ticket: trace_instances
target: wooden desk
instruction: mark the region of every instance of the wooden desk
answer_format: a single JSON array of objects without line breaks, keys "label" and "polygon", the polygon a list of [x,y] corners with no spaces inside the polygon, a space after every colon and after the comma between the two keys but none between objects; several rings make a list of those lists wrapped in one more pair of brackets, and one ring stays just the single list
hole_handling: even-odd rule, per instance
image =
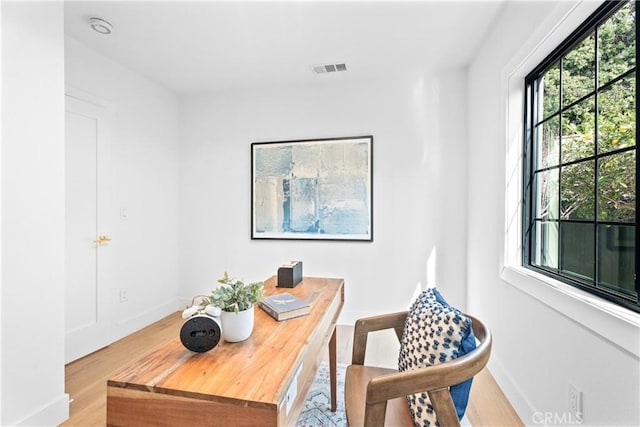
[{"label": "wooden desk", "polygon": [[335,411],[336,381],[336,345],[335,326],[344,302],[344,283],[342,279],[306,278],[294,289],[276,288],[276,276],[265,281],[265,295],[288,292],[310,302],[312,309],[310,315],[278,322],[259,308],[255,307],[255,326],[250,339],[239,343],[227,343],[222,340],[215,348],[205,353],[194,353],[183,347],[177,330],[175,339],[158,347],[139,360],[135,361],[107,382],[107,426],[192,426],[209,425],[234,426],[294,426],[302,408],[307,392],[313,380],[325,345],[329,345],[332,405]]}]

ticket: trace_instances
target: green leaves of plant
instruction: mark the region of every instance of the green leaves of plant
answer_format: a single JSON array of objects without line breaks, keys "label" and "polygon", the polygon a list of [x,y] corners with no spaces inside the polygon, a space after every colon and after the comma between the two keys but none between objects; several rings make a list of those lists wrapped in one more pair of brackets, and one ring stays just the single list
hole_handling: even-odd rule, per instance
[{"label": "green leaves of plant", "polygon": [[252,307],[254,303],[261,301],[263,298],[263,282],[253,282],[245,286],[243,281],[230,277],[226,271],[222,278],[217,281],[222,285],[212,291],[211,297],[209,299],[211,303],[221,308],[221,310],[230,312],[232,311],[236,313],[246,310]]}]

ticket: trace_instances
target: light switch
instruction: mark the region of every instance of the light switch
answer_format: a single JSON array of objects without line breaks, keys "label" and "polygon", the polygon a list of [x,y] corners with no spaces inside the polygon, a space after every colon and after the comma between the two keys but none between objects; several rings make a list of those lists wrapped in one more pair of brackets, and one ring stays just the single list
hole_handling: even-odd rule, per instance
[{"label": "light switch", "polygon": [[121,208],[120,211],[120,219],[123,220],[128,220],[128,210],[125,208]]}]

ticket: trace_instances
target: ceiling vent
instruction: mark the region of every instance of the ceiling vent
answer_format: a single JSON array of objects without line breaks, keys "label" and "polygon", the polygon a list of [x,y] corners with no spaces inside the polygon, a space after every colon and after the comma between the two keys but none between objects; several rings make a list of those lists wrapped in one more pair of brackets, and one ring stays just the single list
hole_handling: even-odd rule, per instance
[{"label": "ceiling vent", "polygon": [[348,70],[345,63],[340,63],[338,64],[331,64],[315,66],[313,68],[314,73],[319,74],[337,72],[344,71]]}]

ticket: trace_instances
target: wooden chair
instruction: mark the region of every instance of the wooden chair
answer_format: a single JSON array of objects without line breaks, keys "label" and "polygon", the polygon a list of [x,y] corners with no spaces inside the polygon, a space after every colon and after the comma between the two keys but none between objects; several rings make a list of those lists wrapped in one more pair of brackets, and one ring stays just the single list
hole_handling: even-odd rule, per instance
[{"label": "wooden chair", "polygon": [[355,324],[352,360],[352,364],[347,367],[345,385],[345,406],[348,425],[355,427],[394,426],[414,426],[406,398],[407,395],[427,391],[440,425],[444,427],[460,425],[449,390],[450,386],[460,383],[474,376],[485,367],[490,355],[492,340],[490,331],[476,318],[466,315],[471,318],[473,331],[479,343],[474,351],[453,360],[432,366],[401,372],[396,370],[377,367],[364,366],[367,337],[369,332],[393,328],[399,340],[402,336],[405,321],[408,311],[360,319]]}]

